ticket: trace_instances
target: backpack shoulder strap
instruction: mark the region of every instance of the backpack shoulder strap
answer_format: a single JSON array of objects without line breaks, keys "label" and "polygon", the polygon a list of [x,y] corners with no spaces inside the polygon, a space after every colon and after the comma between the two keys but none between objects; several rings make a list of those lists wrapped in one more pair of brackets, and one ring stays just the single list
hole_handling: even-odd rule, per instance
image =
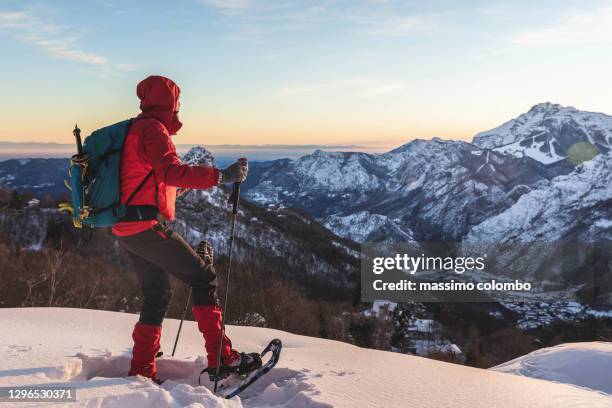
[{"label": "backpack shoulder strap", "polygon": [[148,180],[154,173],[153,169],[147,175],[130,195],[125,203],[126,207],[129,204],[134,197],[140,190]]}]

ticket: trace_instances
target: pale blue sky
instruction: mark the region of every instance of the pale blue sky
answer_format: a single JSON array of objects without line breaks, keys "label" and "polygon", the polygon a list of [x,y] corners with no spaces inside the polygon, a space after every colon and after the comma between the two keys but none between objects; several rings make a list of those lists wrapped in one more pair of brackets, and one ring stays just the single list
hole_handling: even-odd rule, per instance
[{"label": "pale blue sky", "polygon": [[612,113],[612,52],[612,1],[394,1],[390,0],[324,1],[195,0],[179,1],[0,1],[0,33],[3,128],[0,140],[71,142],[70,125],[77,120],[85,131],[136,114],[135,83],[149,74],[165,74],[178,82],[183,91],[181,143],[262,143],[398,145],[416,137],[468,138],[529,109],[534,103],[550,101],[583,109]]}]

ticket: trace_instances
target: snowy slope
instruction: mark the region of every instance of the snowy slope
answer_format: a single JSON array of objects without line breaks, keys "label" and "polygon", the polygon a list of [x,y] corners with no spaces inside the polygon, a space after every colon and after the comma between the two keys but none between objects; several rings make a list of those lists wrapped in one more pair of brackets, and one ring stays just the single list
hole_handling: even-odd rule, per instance
[{"label": "snowy slope", "polygon": [[483,148],[493,149],[498,152],[510,154],[520,157],[530,157],[543,163],[548,164],[555,163],[567,157],[568,152],[576,143],[585,142],[593,146],[600,152],[608,152],[612,147],[612,117],[602,113],[585,112],[573,108],[550,103],[542,103],[532,107],[529,111],[511,120],[496,128],[477,134],[474,138],[473,143]]},{"label": "snowy slope", "polygon": [[554,347],[538,350],[493,368],[495,371],[558,382],[579,385],[587,388],[599,390],[612,395],[612,379],[610,375],[610,369],[612,365],[612,343],[595,342],[579,343],[564,344]]},{"label": "snowy slope", "polygon": [[[207,388],[197,386],[197,374],[202,367],[202,342],[193,322],[187,322],[183,329],[177,356],[161,358],[159,362],[159,377],[168,379],[161,388],[142,378],[120,378],[128,371],[131,329],[137,317],[133,315],[100,311],[52,308],[36,309],[0,309],[0,323],[4,329],[0,335],[0,386],[35,384],[73,385],[77,387],[78,406],[95,407],[234,407],[436,407],[505,407],[612,407],[612,395],[568,385],[446,363],[405,355],[359,348],[343,343],[305,337],[268,329],[239,327],[229,327],[228,331],[236,346],[244,350],[260,350],[271,337],[279,337],[284,342],[284,350],[278,367],[242,398],[226,401],[216,398]],[[161,347],[168,354],[171,349],[178,322],[169,319],[165,324]],[[2,405],[24,407],[43,405],[20,403]]]},{"label": "snowy slope", "polygon": [[398,220],[394,220],[380,214],[372,214],[367,211],[362,211],[345,216],[329,216],[323,220],[323,225],[330,230],[339,236],[345,237],[358,242],[410,242],[415,241],[411,230],[400,226]]}]

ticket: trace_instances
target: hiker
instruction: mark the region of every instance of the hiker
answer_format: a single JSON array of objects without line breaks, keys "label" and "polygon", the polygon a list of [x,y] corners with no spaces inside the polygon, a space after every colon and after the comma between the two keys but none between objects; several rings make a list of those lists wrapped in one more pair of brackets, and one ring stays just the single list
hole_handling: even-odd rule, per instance
[{"label": "hiker", "polygon": [[[124,145],[121,161],[121,201],[138,210],[138,221],[120,222],[113,226],[112,231],[119,243],[128,253],[142,289],[143,302],[139,320],[133,331],[134,344],[129,376],[140,375],[156,380],[156,356],[160,349],[161,325],[167,311],[172,295],[169,278],[170,273],[191,287],[193,300],[192,313],[204,338],[207,355],[209,375],[212,381],[216,372],[220,332],[222,328],[222,314],[217,295],[217,277],[213,267],[200,258],[187,242],[167,225],[165,221],[174,221],[177,188],[204,189],[227,183],[241,182],[246,179],[248,170],[246,159],[242,159],[222,170],[211,167],[186,165],[180,162],[171,138],[182,126],[178,117],[180,88],[171,80],[161,76],[150,76],[139,83],[136,90],[142,112],[131,124]],[[240,353],[232,348],[231,340],[223,334],[221,345],[221,357],[220,378],[236,372],[247,373],[262,366],[258,353]],[[142,209],[152,208],[153,216]]]}]

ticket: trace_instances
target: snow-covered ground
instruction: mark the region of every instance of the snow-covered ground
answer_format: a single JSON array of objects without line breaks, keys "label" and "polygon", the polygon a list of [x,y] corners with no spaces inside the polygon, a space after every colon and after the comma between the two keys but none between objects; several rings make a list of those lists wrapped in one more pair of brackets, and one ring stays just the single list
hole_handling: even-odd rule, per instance
[{"label": "snow-covered ground", "polygon": [[[184,325],[176,358],[162,357],[159,362],[159,377],[167,379],[161,388],[142,378],[122,378],[128,371],[132,327],[137,319],[135,315],[101,311],[53,308],[31,308],[27,309],[0,309],[0,386],[49,384],[77,386],[77,406],[94,407],[242,407],[467,407],[471,408],[508,407],[612,407],[612,396],[602,392],[565,384],[440,362],[412,356],[359,348],[343,343],[295,335],[270,329],[239,327],[228,327],[228,333],[240,350],[261,350],[272,337],[283,340],[284,348],[279,365],[240,398],[229,401],[218,399],[205,387],[197,386],[197,375],[203,366],[201,337],[192,321]],[[166,320],[161,347],[169,356],[178,324],[176,320]],[[564,371],[576,374],[573,378],[583,378],[590,365],[578,365],[575,372],[569,362]],[[45,404],[20,402],[1,406],[41,406]],[[612,356],[612,351],[608,348],[598,350],[594,358],[601,358],[601,353]],[[553,369],[564,360],[560,354]],[[607,378],[603,372],[597,371],[603,382]],[[607,366],[603,363],[594,370],[603,369]]]},{"label": "snow-covered ground", "polygon": [[612,343],[596,342],[578,343],[564,344],[554,347],[538,350],[493,368],[496,371],[563,383],[573,384],[592,389],[599,390],[612,395]]}]

